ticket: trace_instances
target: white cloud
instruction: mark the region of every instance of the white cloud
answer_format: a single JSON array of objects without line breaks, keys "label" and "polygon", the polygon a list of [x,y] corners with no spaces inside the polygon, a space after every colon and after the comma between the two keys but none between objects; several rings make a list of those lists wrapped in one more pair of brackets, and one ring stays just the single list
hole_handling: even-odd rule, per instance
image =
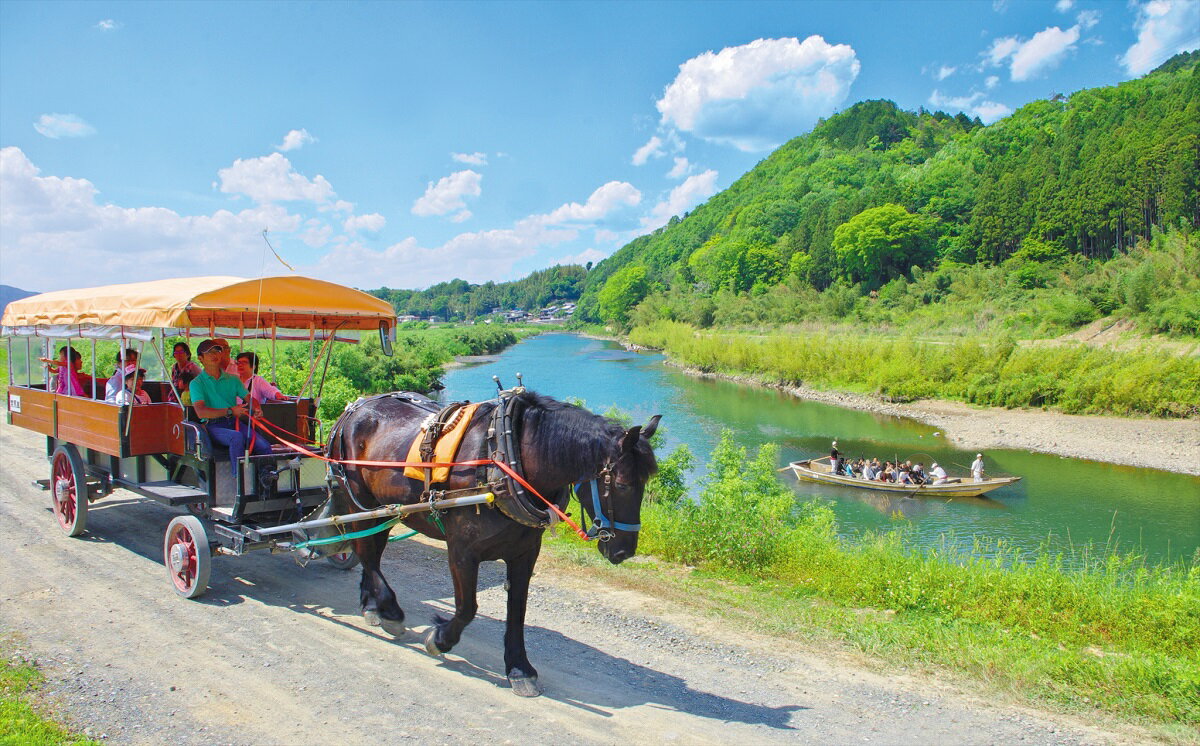
[{"label": "white cloud", "polygon": [[830,115],[845,100],[861,66],[849,44],[831,45],[815,34],[800,42],[797,38],[759,39],[743,46],[727,47],[716,53],[708,51],[681,64],[676,78],[667,87],[657,104],[662,123],[710,141],[732,145],[744,151],[768,150],[812,127],[819,118]]},{"label": "white cloud", "polygon": [[1064,31],[1056,27],[1050,27],[1038,32],[1028,41],[1022,44],[1012,57],[1010,72],[1013,81],[1025,81],[1057,65],[1066,53],[1073,49],[1080,36],[1079,26],[1074,26]]},{"label": "white cloud", "polygon": [[1055,6],[1055,10],[1061,13],[1068,13],[1074,5],[1074,0],[1057,0]]},{"label": "white cloud", "polygon": [[998,85],[999,81],[999,77],[994,75],[986,77],[984,84],[986,89],[990,90],[994,88]]},{"label": "white cloud", "polygon": [[559,225],[578,222],[594,222],[607,216],[610,212],[623,206],[635,206],[640,203],[642,197],[641,192],[627,182],[611,181],[596,189],[583,205],[573,202],[564,204],[548,214],[531,218],[543,221],[548,225]]},{"label": "white cloud", "polygon": [[716,192],[717,171],[711,169],[702,173],[691,176],[671,191],[668,198],[654,206],[650,214],[640,219],[644,230],[651,231],[667,223],[672,216],[679,215],[702,202]]},{"label": "white cloud", "polygon": [[0,254],[0,283],[42,291],[75,287],[193,275],[238,274],[248,256],[260,257],[265,248],[260,234],[264,228],[285,233],[299,230],[302,219],[275,205],[258,205],[237,213],[221,209],[210,215],[188,216],[160,207],[127,208],[97,202],[99,190],[86,179],[40,175],[39,170],[18,147],[4,147],[0,151]]},{"label": "white cloud", "polygon": [[632,157],[632,164],[636,166],[640,166],[645,164],[649,158],[653,157],[657,158],[666,155],[662,148],[663,142],[661,138],[656,135],[650,138],[647,142],[636,151]]},{"label": "white cloud", "polygon": [[993,40],[991,47],[984,52],[984,56],[989,64],[993,66],[998,66],[1007,58],[1014,54],[1021,47],[1021,42],[1015,37],[1004,37]]},{"label": "white cloud", "polygon": [[296,130],[292,129],[284,136],[283,141],[280,145],[276,146],[276,150],[286,152],[298,149],[307,144],[315,143],[316,139],[305,129]]},{"label": "white cloud", "polygon": [[1137,17],[1133,26],[1138,34],[1137,42],[1130,47],[1121,58],[1121,63],[1130,75],[1141,75],[1150,71],[1174,55],[1200,47],[1200,0],[1151,0],[1137,6]]},{"label": "white cloud", "polygon": [[105,32],[118,30],[124,25],[113,19],[105,19],[98,22],[94,27]]},{"label": "white cloud", "polygon": [[1100,10],[1083,10],[1078,13],[1076,17],[1077,23],[1083,30],[1089,30],[1099,23],[1101,16]]},{"label": "white cloud", "polygon": [[983,100],[984,94],[977,91],[969,95],[956,97],[943,95],[935,88],[928,101],[933,106],[962,111],[970,116],[976,116],[987,125],[1012,113],[1012,109],[1003,104],[988,100]]},{"label": "white cloud", "polygon": [[471,165],[484,166],[488,165],[487,155],[481,152],[469,153],[460,153],[452,152],[451,157],[454,161]]},{"label": "white cloud", "polygon": [[676,179],[682,178],[690,172],[692,167],[689,161],[686,157],[674,157],[674,167],[667,173],[667,178]]},{"label": "white cloud", "polygon": [[951,66],[946,66],[942,65],[935,74],[935,78],[939,81],[945,80],[956,72],[957,67]]},{"label": "white cloud", "polygon": [[300,236],[301,240],[307,245],[313,248],[320,248],[324,246],[328,243],[333,231],[332,227],[316,219],[311,219],[305,222],[306,229]]},{"label": "white cloud", "polygon": [[35,130],[44,136],[53,139],[68,137],[86,137],[96,133],[95,128],[77,115],[52,113],[41,115],[38,120],[33,126]]},{"label": "white cloud", "polygon": [[429,184],[424,195],[416,200],[411,209],[412,213],[421,216],[443,215],[466,207],[464,197],[478,197],[481,193],[481,174],[472,170],[462,170],[441,178],[438,182]]},{"label": "white cloud", "polygon": [[1018,82],[1027,80],[1059,64],[1064,56],[1074,48],[1080,37],[1080,26],[1076,25],[1064,31],[1055,25],[1038,32],[1026,42],[1014,37],[995,38],[991,47],[984,52],[985,61],[995,67],[1009,61],[1011,79]]},{"label": "white cloud", "polygon": [[301,201],[322,204],[336,196],[330,184],[321,174],[310,180],[294,170],[289,160],[278,152],[270,155],[254,158],[236,160],[231,166],[218,172],[221,193],[242,194],[261,204],[283,201]]},{"label": "white cloud", "polygon": [[461,223],[471,218],[474,214],[469,210],[463,209],[454,215],[450,220],[454,223]]},{"label": "white cloud", "polygon": [[345,220],[343,225],[344,229],[347,233],[355,233],[359,231],[376,232],[380,231],[386,224],[386,219],[380,213],[371,213],[369,214],[349,217]]}]

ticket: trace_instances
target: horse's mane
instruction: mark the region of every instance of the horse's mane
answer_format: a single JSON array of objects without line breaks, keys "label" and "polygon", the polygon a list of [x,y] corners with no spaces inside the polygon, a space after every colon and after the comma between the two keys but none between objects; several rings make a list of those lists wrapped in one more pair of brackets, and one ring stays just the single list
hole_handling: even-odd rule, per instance
[{"label": "horse's mane", "polygon": [[[532,447],[543,453],[551,454],[560,465],[578,473],[593,473],[603,465],[626,428],[616,421],[593,413],[581,407],[530,391],[525,391],[517,396],[524,409],[523,416],[525,431]],[[636,453],[636,469],[638,481],[644,482],[658,469],[653,451],[644,438],[639,438]]]}]

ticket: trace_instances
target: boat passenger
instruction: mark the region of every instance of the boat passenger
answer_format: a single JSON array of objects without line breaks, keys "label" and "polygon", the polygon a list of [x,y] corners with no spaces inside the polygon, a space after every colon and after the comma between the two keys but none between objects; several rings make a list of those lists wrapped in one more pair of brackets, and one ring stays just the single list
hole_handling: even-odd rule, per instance
[{"label": "boat passenger", "polygon": [[124,387],[125,378],[131,368],[136,371],[139,357],[137,350],[131,348],[127,348],[122,351],[118,351],[116,358],[116,369],[106,384],[105,393],[105,401],[112,402]]},{"label": "boat passenger", "polygon": [[971,463],[971,470],[974,483],[979,483],[984,481],[983,477],[984,467],[983,458],[981,453],[977,453],[975,460]]},{"label": "boat passenger", "polygon": [[885,466],[880,477],[880,481],[887,482],[893,482],[895,478],[895,474],[893,465],[891,461],[886,461]]},{"label": "boat passenger", "polygon": [[266,437],[255,434],[247,417],[248,407],[238,403],[238,398],[247,399],[250,395],[239,378],[223,370],[220,340],[206,340],[198,345],[197,352],[204,370],[190,382],[190,392],[192,405],[205,424],[212,441],[229,448],[234,482],[238,483],[239,463],[248,446],[254,455],[266,455],[272,452]]},{"label": "boat passenger", "polygon": [[173,387],[182,399],[182,403],[186,406],[191,404],[189,389],[190,383],[201,371],[200,367],[192,358],[191,348],[187,342],[181,341],[173,346],[173,356],[176,361],[171,370],[171,379]]},{"label": "boat passenger", "polygon": [[901,469],[898,474],[897,483],[902,484],[912,484],[913,482],[910,471],[907,469]]},{"label": "boat passenger", "polygon": [[282,399],[283,395],[280,390],[257,373],[259,365],[258,357],[255,353],[247,351],[239,354],[236,359],[239,378],[250,393],[255,408],[260,408],[263,402]]},{"label": "boat passenger", "polygon": [[926,483],[927,479],[921,462],[919,462],[913,466],[911,473],[914,484],[918,484],[918,485]]},{"label": "boat passenger", "polygon": [[931,474],[933,478],[933,485],[943,484],[947,482],[947,474],[943,468],[936,462],[933,462],[931,469]]},{"label": "boat passenger", "polygon": [[863,465],[862,472],[862,478],[869,481],[874,481],[876,474],[876,468],[872,461],[868,461]]}]

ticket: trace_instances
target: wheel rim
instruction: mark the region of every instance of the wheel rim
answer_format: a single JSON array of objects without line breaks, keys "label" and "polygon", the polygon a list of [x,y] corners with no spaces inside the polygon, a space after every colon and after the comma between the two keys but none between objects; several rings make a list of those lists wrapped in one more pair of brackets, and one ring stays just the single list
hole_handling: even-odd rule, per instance
[{"label": "wheel rim", "polygon": [[351,554],[350,552],[343,552],[330,555],[330,559],[337,563],[341,563],[349,561]]},{"label": "wheel rim", "polygon": [[77,487],[73,468],[65,453],[60,453],[55,455],[53,467],[53,488],[52,497],[54,513],[61,526],[69,531],[75,523],[77,512]]},{"label": "wheel rim", "polygon": [[190,591],[195,583],[198,572],[198,554],[195,540],[190,531],[184,525],[176,525],[169,539],[167,551],[167,560],[173,582],[178,589],[185,592]]}]

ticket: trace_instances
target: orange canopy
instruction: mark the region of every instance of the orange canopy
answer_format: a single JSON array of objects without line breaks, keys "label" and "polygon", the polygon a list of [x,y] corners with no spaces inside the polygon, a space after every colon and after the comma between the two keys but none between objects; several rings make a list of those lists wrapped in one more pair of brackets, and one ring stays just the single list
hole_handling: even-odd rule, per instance
[{"label": "orange canopy", "polygon": [[61,327],[65,326],[194,329],[216,328],[255,329],[378,330],[381,321],[394,328],[395,312],[389,303],[364,292],[325,281],[299,276],[286,276],[255,279],[215,276],[143,282],[45,293],[9,303],[0,322],[8,333],[23,327]]}]

